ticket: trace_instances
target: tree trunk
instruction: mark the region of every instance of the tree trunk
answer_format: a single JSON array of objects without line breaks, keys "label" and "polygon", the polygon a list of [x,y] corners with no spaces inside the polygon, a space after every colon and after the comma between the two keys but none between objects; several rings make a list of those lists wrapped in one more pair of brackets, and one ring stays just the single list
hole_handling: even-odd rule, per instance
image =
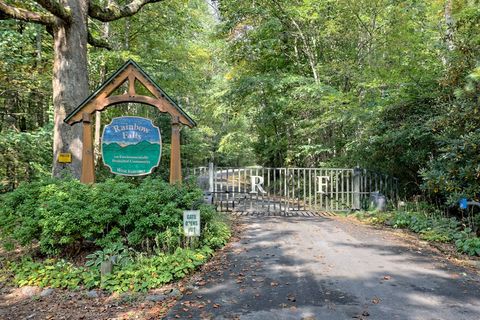
[{"label": "tree trunk", "polygon": [[452,7],[453,5],[452,0],[447,0],[445,4],[445,8],[444,13],[445,17],[446,31],[445,37],[447,48],[449,51],[453,51],[455,49],[454,36],[454,30],[455,24],[452,13]]},{"label": "tree trunk", "polygon": [[[54,57],[53,80],[54,125],[53,164],[52,176],[59,177],[65,175],[71,175],[76,178],[80,178],[81,172],[82,148],[82,124],[68,125],[63,122],[67,114],[76,108],[88,95],[87,47],[88,32],[87,27],[88,0],[66,0],[73,15],[72,23],[59,23],[54,29]],[[60,164],[57,160],[60,152],[67,152],[72,154],[72,164]]]}]

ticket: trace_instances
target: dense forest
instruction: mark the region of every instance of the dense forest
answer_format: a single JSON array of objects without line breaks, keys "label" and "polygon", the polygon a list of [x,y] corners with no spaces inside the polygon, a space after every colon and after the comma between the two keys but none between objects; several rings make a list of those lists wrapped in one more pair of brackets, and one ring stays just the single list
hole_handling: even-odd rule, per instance
[{"label": "dense forest", "polygon": [[[163,293],[152,306],[133,296],[117,296],[165,314],[176,298],[185,312],[194,306],[179,299],[204,299],[216,315],[230,304],[253,310],[258,304],[280,312],[293,312],[297,292],[315,296],[298,299],[298,311],[322,309],[341,314],[329,305],[348,305],[348,318],[367,318],[380,301],[390,316],[392,301],[410,301],[406,310],[417,306],[426,314],[438,305],[463,311],[476,292],[463,285],[476,282],[458,267],[460,256],[473,256],[471,266],[479,266],[480,247],[480,0],[0,0],[0,290],[8,317],[36,317],[31,305],[42,302],[42,313],[52,305],[65,305],[85,316],[85,306],[105,297],[105,303],[96,303],[95,319],[106,310],[112,293]],[[160,128],[161,146],[156,128],[128,121],[111,125],[118,116],[144,117]],[[352,219],[415,233],[389,235],[360,225]],[[45,289],[21,302],[11,291],[18,289]],[[244,292],[253,302],[213,288],[206,282]],[[219,301],[193,292],[202,288],[223,295]],[[115,161],[125,165],[116,176],[106,167]],[[342,280],[328,290],[321,277]],[[444,255],[440,258],[422,241],[432,242]],[[84,124],[65,123],[75,111]],[[372,285],[391,280],[373,297]],[[72,157],[70,164],[58,161],[60,152]],[[328,249],[338,260],[337,268],[329,264]],[[362,266],[352,275],[348,261]],[[368,292],[369,297],[355,298],[356,291]],[[102,131],[119,132],[102,140]],[[218,170],[204,170],[209,163],[216,163]],[[399,295],[399,287],[411,288],[406,295]],[[355,316],[350,310],[356,304],[362,311]],[[44,300],[45,290],[57,300]],[[266,276],[247,275],[262,269]],[[57,297],[53,289],[69,290]],[[148,172],[149,176],[121,176]],[[386,299],[387,287],[395,293]],[[179,165],[180,143],[183,175]],[[232,280],[219,281],[228,274]],[[251,167],[230,170],[224,167]],[[292,270],[292,279],[283,277]]]},{"label": "dense forest", "polygon": [[[137,14],[113,21],[88,20],[88,29],[98,41],[88,48],[89,91],[93,91],[130,57],[138,62],[198,123],[198,128],[182,130],[182,160],[185,167],[204,165],[210,161],[223,165],[251,165],[305,167],[358,166],[390,174],[400,179],[403,193],[406,197],[422,194],[428,201],[452,205],[462,196],[478,200],[480,187],[480,116],[479,107],[480,79],[480,1],[476,0],[227,0],[216,1],[193,0],[166,0],[144,6]],[[35,180],[52,174],[54,112],[52,89],[54,45],[49,27],[12,19],[0,13],[0,178],[2,191],[14,189],[20,182]],[[169,146],[169,120],[150,107],[131,104],[109,109],[97,118],[97,145],[101,127],[119,114],[148,115],[160,125],[165,149]],[[26,9],[45,10],[34,1],[2,0],[0,9],[10,6]],[[160,174],[168,168],[168,151],[164,151]],[[99,160],[98,171],[105,171]],[[98,1],[108,7],[108,0]]]}]

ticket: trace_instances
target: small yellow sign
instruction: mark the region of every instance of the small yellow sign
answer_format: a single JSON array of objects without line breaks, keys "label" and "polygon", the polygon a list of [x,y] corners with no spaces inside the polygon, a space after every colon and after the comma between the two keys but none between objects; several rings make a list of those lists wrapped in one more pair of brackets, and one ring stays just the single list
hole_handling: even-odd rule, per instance
[{"label": "small yellow sign", "polygon": [[72,161],[72,154],[70,153],[60,153],[58,157],[58,162],[61,163],[71,163]]}]

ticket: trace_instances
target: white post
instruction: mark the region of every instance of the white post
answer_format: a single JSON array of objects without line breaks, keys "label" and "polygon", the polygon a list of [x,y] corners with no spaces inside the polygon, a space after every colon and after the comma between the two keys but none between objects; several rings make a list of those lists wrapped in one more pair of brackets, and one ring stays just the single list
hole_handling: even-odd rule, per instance
[{"label": "white post", "polygon": [[214,164],[211,162],[209,162],[208,172],[209,176],[209,191],[210,193],[214,192]]}]

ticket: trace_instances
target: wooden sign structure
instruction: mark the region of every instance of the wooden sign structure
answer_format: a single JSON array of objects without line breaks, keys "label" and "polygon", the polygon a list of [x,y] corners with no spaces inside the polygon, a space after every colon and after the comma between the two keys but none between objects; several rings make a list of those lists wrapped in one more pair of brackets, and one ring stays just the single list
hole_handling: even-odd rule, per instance
[{"label": "wooden sign structure", "polygon": [[[67,124],[72,125],[83,122],[83,141],[81,182],[87,184],[95,182],[94,159],[94,152],[92,136],[92,114],[97,111],[102,111],[110,106],[123,103],[139,103],[154,106],[161,112],[170,114],[172,118],[171,126],[172,124],[170,171],[170,184],[182,183],[180,148],[180,126],[183,125],[193,128],[197,124],[144,72],[136,62],[129,60],[71,113],[64,120]],[[143,85],[152,96],[140,95],[136,92],[136,83]],[[128,83],[128,89],[126,93],[114,95],[115,91],[125,83]]]}]

